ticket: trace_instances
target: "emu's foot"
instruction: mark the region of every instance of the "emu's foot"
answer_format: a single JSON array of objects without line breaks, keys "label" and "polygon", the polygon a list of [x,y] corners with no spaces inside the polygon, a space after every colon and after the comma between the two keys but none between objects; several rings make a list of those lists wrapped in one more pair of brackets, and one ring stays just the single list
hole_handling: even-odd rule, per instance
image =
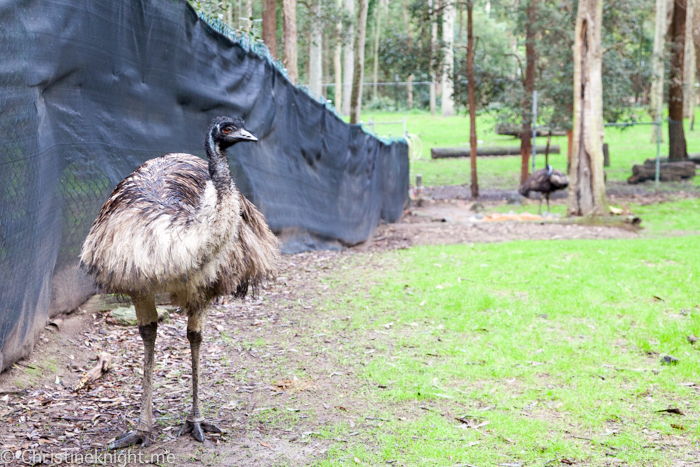
[{"label": "emu's foot", "polygon": [[222,430],[217,427],[217,426],[204,421],[198,422],[194,422],[187,420],[185,424],[181,428],[178,433],[178,436],[185,434],[191,433],[194,439],[200,442],[204,442],[205,437],[203,432],[216,433],[222,433]]},{"label": "emu's foot", "polygon": [[129,431],[118,438],[114,441],[108,445],[108,449],[112,450],[125,448],[140,443],[142,448],[148,447],[151,443],[150,432],[142,431]]}]

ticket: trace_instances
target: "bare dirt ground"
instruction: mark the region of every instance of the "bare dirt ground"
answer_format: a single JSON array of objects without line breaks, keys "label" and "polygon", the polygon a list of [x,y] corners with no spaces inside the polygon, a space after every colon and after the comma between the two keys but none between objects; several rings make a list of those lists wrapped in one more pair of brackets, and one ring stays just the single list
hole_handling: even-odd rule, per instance
[{"label": "bare dirt ground", "polygon": [[[638,236],[635,232],[618,228],[576,225],[567,225],[548,222],[474,222],[473,217],[476,213],[472,208],[473,202],[456,199],[424,200],[422,207],[411,207],[407,211],[401,223],[381,225],[369,249],[376,250],[411,247],[415,245],[426,245],[483,242],[495,242],[519,240],[595,239],[634,238]],[[479,203],[486,209],[502,203],[502,201],[483,201]],[[552,205],[562,203],[564,200],[553,200]]]},{"label": "bare dirt ground", "polygon": [[[211,307],[202,350],[202,394],[204,415],[226,432],[222,435],[211,435],[204,445],[186,437],[175,436],[190,407],[189,345],[186,339],[186,317],[172,311],[169,322],[160,324],[156,346],[154,413],[156,420],[153,447],[131,450],[130,466],[149,462],[152,454],[170,455],[154,462],[160,465],[310,465],[325,458],[329,449],[342,452],[344,446],[361,443],[372,449],[377,443],[364,430],[381,422],[366,403],[368,391],[382,391],[382,387],[354,376],[365,360],[380,357],[373,354],[374,345],[387,337],[377,334],[359,336],[337,329],[346,316],[326,314],[320,305],[329,300],[349,299],[363,290],[362,283],[354,283],[353,290],[330,287],[326,279],[334,272],[360,263],[369,268],[383,267],[374,252],[423,244],[502,241],[520,239],[629,238],[637,234],[614,228],[510,222],[475,224],[461,221],[469,206],[448,200],[410,209],[401,223],[381,226],[374,241],[342,252],[311,252],[285,257],[278,280],[255,298],[232,302],[225,300]],[[72,456],[100,453],[111,439],[135,425],[140,403],[142,368],[142,344],[136,328],[114,325],[107,312],[89,313],[78,310],[64,318],[58,329],[48,325],[31,356],[0,375],[0,451],[10,451],[16,460],[0,459],[11,465],[21,465],[46,464]],[[114,355],[112,369],[88,388],[75,393],[72,389],[101,351]],[[315,435],[340,424],[353,430],[343,438],[320,438]],[[124,465],[124,458],[101,458],[105,464]],[[419,407],[400,407],[401,415],[409,418]]]}]

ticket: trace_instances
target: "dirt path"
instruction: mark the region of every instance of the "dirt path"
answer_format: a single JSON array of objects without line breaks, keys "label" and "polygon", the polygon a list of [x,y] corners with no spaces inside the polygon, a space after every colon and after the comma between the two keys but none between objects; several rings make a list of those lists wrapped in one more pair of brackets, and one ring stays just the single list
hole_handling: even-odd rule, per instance
[{"label": "dirt path", "polygon": [[[203,446],[189,438],[175,436],[190,407],[189,346],[186,339],[186,318],[175,312],[159,326],[155,377],[154,414],[157,420],[153,447],[131,451],[137,464],[154,454],[163,456],[159,465],[308,465],[327,457],[330,449],[336,460],[346,447],[361,442],[371,450],[377,442],[367,433],[382,420],[373,413],[381,409],[368,406],[366,395],[383,387],[355,377],[365,360],[375,358],[374,347],[387,338],[381,334],[357,335],[343,329],[344,316],[324,311],[323,304],[331,300],[348,300],[366,287],[360,280],[340,286],[327,280],[336,271],[351,267],[382,267],[372,252],[421,244],[563,238],[629,238],[633,233],[610,228],[507,223],[473,225],[460,222],[432,222],[454,206],[449,204],[411,212],[406,222],[381,227],[376,242],[343,252],[311,252],[285,257],[279,280],[252,300],[218,303],[211,309],[203,345],[202,394],[204,415],[226,431],[222,436],[211,436]],[[141,388],[142,345],[136,327],[115,326],[107,313],[87,313],[78,311],[65,318],[59,330],[48,326],[32,355],[0,376],[0,433],[0,451],[10,451],[18,458],[9,465],[27,465],[26,460],[51,455],[56,459],[96,453],[104,455],[104,446],[118,434],[133,426],[138,417]],[[85,390],[76,393],[71,390],[101,351],[114,355],[113,370]],[[327,435],[337,426],[349,427],[350,433],[343,438]],[[394,407],[406,417],[423,408]],[[126,458],[110,458],[118,463]]]},{"label": "dirt path", "polygon": [[[212,436],[203,446],[188,437],[177,438],[175,434],[186,415],[190,404],[189,347],[186,337],[186,316],[172,312],[169,323],[160,323],[156,345],[157,361],[155,375],[154,414],[157,420],[154,446],[145,450],[144,455],[170,453],[175,465],[305,465],[325,453],[327,447],[313,436],[321,426],[349,418],[339,409],[357,388],[346,383],[352,379],[352,370],[327,356],[325,348],[338,345],[338,337],[325,337],[321,330],[326,322],[313,305],[328,292],[319,281],[328,269],[338,267],[348,255],[329,252],[315,252],[286,257],[277,284],[260,292],[257,298],[215,305],[210,312],[202,350],[202,376],[203,410],[207,417],[227,432],[221,436]],[[109,313],[87,314],[79,311],[66,318],[59,331],[46,330],[30,359],[20,362],[0,376],[0,418],[7,421],[0,426],[0,450],[10,450],[20,457],[16,465],[38,452],[65,455],[103,451],[103,447],[116,435],[131,427],[138,416],[141,388],[142,344],[136,328],[110,324]],[[95,364],[89,360],[104,350],[115,356],[112,370],[86,390],[75,393],[71,390],[85,370]]]},{"label": "dirt path", "polygon": [[[473,203],[460,200],[440,200],[425,202],[422,207],[411,207],[401,223],[381,225],[370,249],[379,250],[398,248],[408,248],[415,245],[426,245],[483,242],[497,242],[519,240],[595,239],[637,238],[638,234],[624,229],[594,226],[568,225],[540,222],[476,222],[472,219],[476,213],[470,209]],[[502,201],[492,202],[484,201],[483,205],[487,211],[496,205],[502,204]]]}]

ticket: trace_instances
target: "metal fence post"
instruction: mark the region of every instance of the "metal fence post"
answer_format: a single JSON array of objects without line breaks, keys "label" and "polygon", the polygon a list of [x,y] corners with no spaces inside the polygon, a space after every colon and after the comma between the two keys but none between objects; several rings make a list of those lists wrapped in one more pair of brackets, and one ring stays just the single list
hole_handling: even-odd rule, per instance
[{"label": "metal fence post", "polygon": [[662,129],[661,131],[662,123],[661,117],[659,117],[656,122],[657,131],[656,146],[656,156],[655,179],[655,188],[658,193],[659,188],[660,176],[660,147],[661,137]]},{"label": "metal fence post", "polygon": [[536,156],[536,131],[537,109],[537,90],[533,90],[533,112],[532,135],[532,172],[534,173],[536,166],[535,160]]}]

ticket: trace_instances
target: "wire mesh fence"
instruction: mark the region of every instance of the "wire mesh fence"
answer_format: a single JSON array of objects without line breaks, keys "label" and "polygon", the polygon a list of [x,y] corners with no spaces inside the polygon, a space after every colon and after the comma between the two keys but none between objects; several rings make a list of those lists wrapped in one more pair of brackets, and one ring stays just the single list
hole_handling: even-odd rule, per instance
[{"label": "wire mesh fence", "polygon": [[[679,127],[683,129],[682,140],[689,162],[700,163],[700,129],[691,129],[689,121],[683,123],[664,120],[660,126],[660,140],[657,146],[657,126],[652,121],[606,125],[604,132],[606,188],[609,193],[627,195],[659,192],[666,193],[700,193],[700,183],[692,176],[695,170],[668,170],[669,150],[678,147]],[[371,114],[364,119],[365,128],[382,136],[396,136],[405,131],[411,147],[411,182],[415,181],[416,175],[421,174],[425,186],[469,185],[471,178],[469,154],[469,119],[464,116],[441,119],[425,113],[384,113]],[[519,189],[521,177],[520,139],[515,128],[499,126],[495,116],[480,115],[477,123],[478,138],[477,175],[482,196],[504,196]],[[554,131],[549,136],[549,129],[540,127],[537,131],[536,145],[528,163],[528,172],[543,168],[548,164],[561,171],[568,173],[570,135],[565,131]],[[463,157],[433,158],[432,153],[439,152],[440,148],[452,148]],[[655,176],[658,153],[660,170],[658,184]],[[645,175],[637,180],[631,178],[637,171]],[[549,142],[549,151],[545,150]]]}]

